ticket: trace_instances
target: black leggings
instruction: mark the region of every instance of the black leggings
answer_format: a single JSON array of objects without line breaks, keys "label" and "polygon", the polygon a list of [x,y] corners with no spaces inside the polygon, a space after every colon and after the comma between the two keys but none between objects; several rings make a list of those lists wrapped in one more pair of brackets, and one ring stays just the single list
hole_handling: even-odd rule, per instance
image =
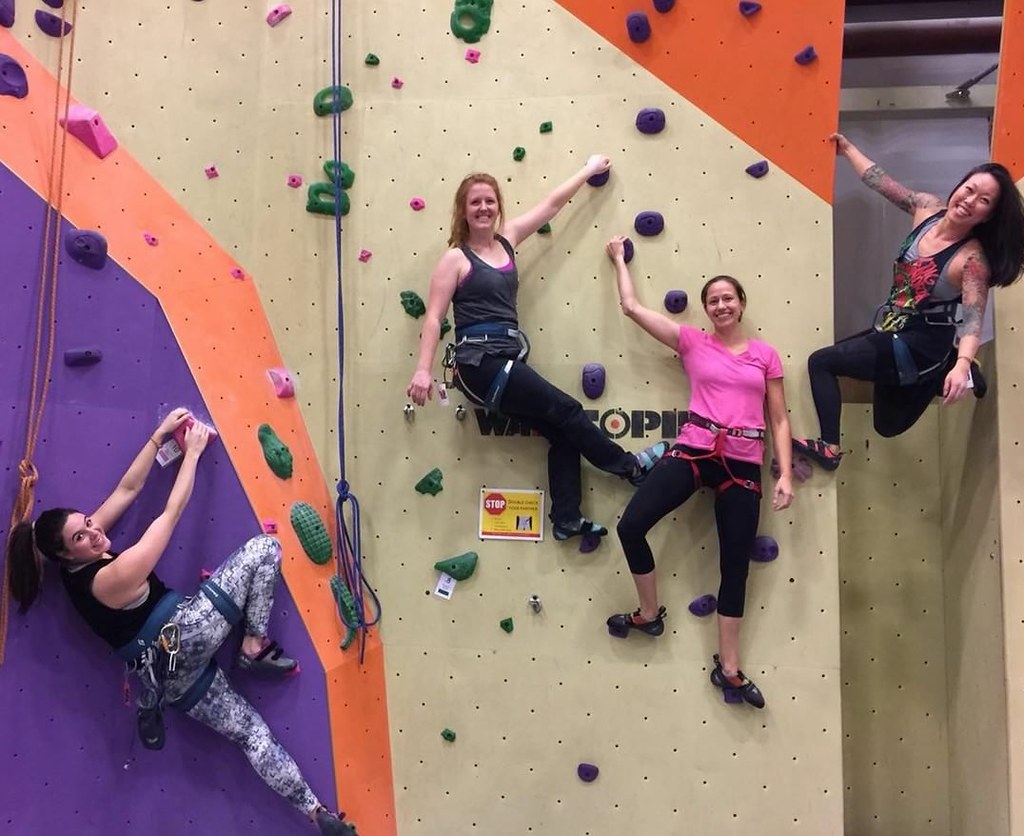
[{"label": "black leggings", "polygon": [[[655,524],[682,504],[702,486],[714,487],[730,479],[721,462],[710,459],[694,460],[700,474],[700,484],[696,481],[690,461],[665,455],[641,484],[624,511],[617,530],[631,573],[642,576],[655,570],[654,557],[645,536]],[[718,611],[722,616],[743,617],[749,560],[759,521],[760,493],[734,484],[716,495],[714,507],[720,547],[720,565],[721,579],[718,597]],[[759,464],[727,459],[728,466],[736,478],[761,484],[761,468]],[[678,445],[674,449],[700,455],[707,453]]]},{"label": "black leggings", "polygon": [[[605,435],[585,414],[579,402],[550,383],[524,362],[515,360],[500,403],[500,412],[506,416],[528,420],[531,426],[549,441],[548,471],[551,506],[550,519],[556,524],[565,525],[577,522],[582,515],[581,455],[599,469],[626,478],[634,474],[637,459]],[[481,404],[495,378],[509,358],[484,356],[479,366],[459,364],[458,371],[462,391]]]}]

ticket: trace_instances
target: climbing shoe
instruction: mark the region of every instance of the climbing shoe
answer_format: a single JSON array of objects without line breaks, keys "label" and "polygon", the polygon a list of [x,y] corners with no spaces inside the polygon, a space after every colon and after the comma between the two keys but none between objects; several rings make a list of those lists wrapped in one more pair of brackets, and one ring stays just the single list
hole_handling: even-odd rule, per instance
[{"label": "climbing shoe", "polygon": [[628,477],[628,481],[634,486],[638,486],[657,463],[670,449],[670,443],[662,441],[654,444],[635,454],[636,464],[632,475]]},{"label": "climbing shoe", "polygon": [[553,536],[556,541],[564,541],[577,536],[593,535],[600,537],[607,535],[608,531],[606,527],[582,517],[574,523],[561,524],[557,523],[553,523]]},{"label": "climbing shoe", "polygon": [[797,454],[805,456],[813,461],[826,471],[834,471],[839,467],[844,452],[834,452],[827,443],[819,439],[807,439],[792,438],[792,448]]},{"label": "climbing shoe", "polygon": [[327,810],[326,808],[320,807],[315,814],[315,822],[323,836],[356,836],[356,830],[353,826],[343,821],[344,813],[336,815]]},{"label": "climbing shoe", "polygon": [[647,621],[641,617],[639,608],[632,613],[616,614],[609,617],[606,622],[610,634],[620,638],[625,638],[631,630],[635,629],[652,636],[661,636],[664,631],[664,622],[667,612],[665,607],[661,606],[655,619]]},{"label": "climbing shoe", "polygon": [[137,728],[139,737],[144,747],[151,750],[161,750],[165,743],[165,728],[163,719],[160,695],[155,689],[147,688],[140,696],[137,702]]},{"label": "climbing shoe", "polygon": [[255,674],[274,678],[287,676],[299,672],[299,666],[297,661],[284,655],[282,648],[274,641],[267,641],[259,653],[250,657],[243,652],[239,653],[237,664],[238,668]]},{"label": "climbing shoe", "polygon": [[722,668],[719,655],[715,654],[713,658],[714,666],[710,674],[710,682],[723,691],[727,702],[745,701],[756,708],[761,709],[765,708],[765,700],[762,694],[755,684],[744,675],[742,671],[738,671],[734,677],[727,677]]}]

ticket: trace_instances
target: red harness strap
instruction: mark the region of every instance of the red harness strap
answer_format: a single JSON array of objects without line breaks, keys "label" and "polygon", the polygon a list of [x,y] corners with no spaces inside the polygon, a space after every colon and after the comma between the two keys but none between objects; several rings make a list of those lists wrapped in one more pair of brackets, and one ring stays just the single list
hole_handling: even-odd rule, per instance
[{"label": "red harness strap", "polygon": [[713,448],[705,454],[695,455],[681,450],[671,449],[666,455],[688,461],[691,467],[697,487],[702,487],[703,483],[696,462],[705,459],[711,459],[721,463],[728,477],[717,485],[709,486],[715,490],[716,495],[720,495],[734,485],[750,490],[762,496],[760,483],[750,480],[740,479],[733,474],[724,455],[724,442],[729,433],[729,428],[718,428],[715,438],[715,443]]}]

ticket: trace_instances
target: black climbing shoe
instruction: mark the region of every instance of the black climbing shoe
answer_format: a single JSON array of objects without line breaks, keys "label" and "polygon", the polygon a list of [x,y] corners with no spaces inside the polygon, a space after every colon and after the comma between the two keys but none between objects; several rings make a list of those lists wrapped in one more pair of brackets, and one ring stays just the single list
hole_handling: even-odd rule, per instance
[{"label": "black climbing shoe", "polygon": [[259,675],[275,678],[288,676],[297,673],[299,669],[298,662],[284,655],[282,648],[275,641],[268,641],[256,656],[251,657],[242,652],[239,653],[237,664],[238,668]]},{"label": "black climbing shoe", "polygon": [[614,614],[607,619],[608,632],[616,637],[625,638],[632,629],[638,630],[650,636],[661,636],[664,631],[664,622],[667,612],[665,606],[660,606],[656,619],[649,621],[644,621],[641,616],[639,608],[632,613]]},{"label": "black climbing shoe", "polygon": [[732,692],[740,698],[756,708],[762,709],[766,706],[764,697],[756,685],[744,675],[742,671],[738,671],[735,678],[739,680],[739,684],[733,684],[726,676],[722,668],[719,655],[715,654],[713,658],[714,666],[710,674],[710,680],[712,684],[726,692],[726,698],[728,702],[728,692]]},{"label": "black climbing shoe", "polygon": [[336,815],[332,813],[325,808],[321,807],[316,812],[315,817],[315,821],[320,831],[323,836],[356,836],[356,830],[353,826],[343,821],[344,814]]},{"label": "black climbing shoe", "polygon": [[581,518],[574,523],[564,524],[553,523],[553,536],[556,541],[564,541],[577,536],[594,535],[600,537],[606,536],[608,532],[607,528],[585,518]]},{"label": "black climbing shoe", "polygon": [[137,726],[138,734],[143,746],[150,750],[161,750],[165,744],[165,730],[159,693],[153,689],[147,689],[142,692],[137,702]]},{"label": "black climbing shoe", "polygon": [[831,472],[837,470],[844,455],[844,452],[834,452],[827,443],[819,439],[810,439],[792,438],[792,448],[798,454],[809,458],[825,470]]}]

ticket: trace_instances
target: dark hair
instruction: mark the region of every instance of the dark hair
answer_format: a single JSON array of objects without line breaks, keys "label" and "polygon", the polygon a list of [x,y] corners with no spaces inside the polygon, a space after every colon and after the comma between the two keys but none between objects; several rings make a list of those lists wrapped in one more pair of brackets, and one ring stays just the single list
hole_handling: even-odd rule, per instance
[{"label": "dark hair", "polygon": [[744,288],[736,278],[728,275],[718,275],[708,280],[704,285],[701,291],[700,295],[702,306],[706,307],[707,294],[710,286],[719,281],[725,281],[731,284],[735,291],[741,304],[746,304],[747,299]]},{"label": "dark hair", "polygon": [[38,516],[35,523],[21,522],[14,526],[8,538],[6,554],[6,567],[12,596],[19,604],[20,611],[25,612],[37,598],[41,590],[43,567],[39,555],[55,562],[59,562],[64,551],[63,530],[69,515],[75,513],[74,509],[54,508],[45,511]]},{"label": "dark hair", "polygon": [[1016,282],[1024,268],[1024,205],[1019,192],[1008,170],[1002,164],[990,162],[976,166],[967,172],[950,193],[950,197],[971,177],[977,174],[988,174],[995,179],[999,187],[999,195],[988,219],[974,227],[973,234],[982,246],[989,264],[990,272],[989,285],[1004,287]]},{"label": "dark hair", "polygon": [[454,200],[451,229],[448,243],[449,247],[461,247],[466,241],[468,237],[468,224],[466,216],[465,204],[469,189],[474,185],[481,183],[488,185],[495,191],[498,205],[498,216],[496,220],[496,225],[500,225],[504,217],[504,211],[502,195],[498,182],[492,175],[485,173],[472,173],[464,178],[458,187]]}]

